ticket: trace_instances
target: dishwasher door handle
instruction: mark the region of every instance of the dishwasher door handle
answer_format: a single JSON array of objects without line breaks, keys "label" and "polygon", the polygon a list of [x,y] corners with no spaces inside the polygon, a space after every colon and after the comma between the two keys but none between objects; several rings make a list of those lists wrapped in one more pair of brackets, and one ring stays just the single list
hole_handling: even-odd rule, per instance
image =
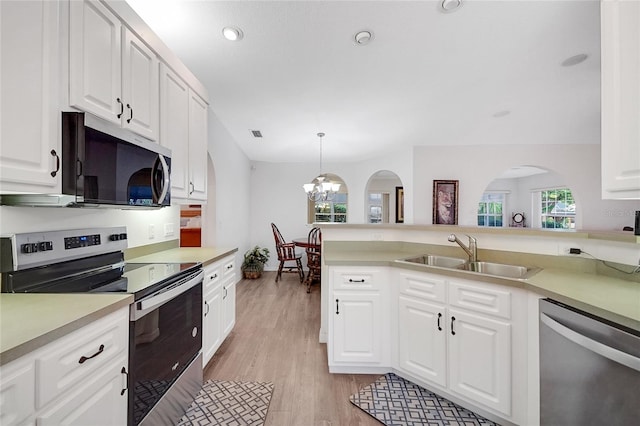
[{"label": "dishwasher door handle", "polygon": [[603,344],[578,333],[571,329],[561,324],[542,312],[540,318],[541,322],[560,335],[580,346],[600,355],[606,358],[640,372],[640,359],[627,353]]}]

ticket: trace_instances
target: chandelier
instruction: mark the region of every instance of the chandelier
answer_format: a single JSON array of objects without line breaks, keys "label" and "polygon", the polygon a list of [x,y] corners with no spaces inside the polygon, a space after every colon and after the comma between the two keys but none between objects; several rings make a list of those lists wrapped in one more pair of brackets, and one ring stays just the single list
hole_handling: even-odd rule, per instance
[{"label": "chandelier", "polygon": [[319,202],[324,201],[331,201],[340,188],[340,184],[331,182],[327,175],[322,173],[322,139],[326,134],[321,132],[316,135],[320,138],[320,175],[314,179],[311,183],[304,184],[303,187],[308,196],[311,201]]}]

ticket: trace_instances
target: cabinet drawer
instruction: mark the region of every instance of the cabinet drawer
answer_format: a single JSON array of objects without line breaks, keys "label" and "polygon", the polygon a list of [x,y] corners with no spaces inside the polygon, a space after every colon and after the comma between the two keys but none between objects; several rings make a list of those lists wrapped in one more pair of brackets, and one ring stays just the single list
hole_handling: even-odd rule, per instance
[{"label": "cabinet drawer", "polygon": [[511,293],[505,290],[489,284],[457,282],[458,281],[449,281],[449,304],[458,307],[466,309],[470,311],[487,314],[502,318],[511,319]]},{"label": "cabinet drawer", "polygon": [[37,374],[36,381],[38,409],[42,407],[61,394],[83,384],[92,376],[104,368],[106,364],[118,356],[127,355],[129,327],[128,314],[129,308],[125,307],[44,347],[42,351],[37,355],[35,362]]},{"label": "cabinet drawer", "polygon": [[208,292],[212,290],[219,285],[222,281],[222,264],[219,262],[217,262],[204,268],[204,281],[203,294],[207,294]]},{"label": "cabinet drawer", "polygon": [[337,290],[342,290],[346,289],[351,290],[379,290],[386,276],[385,272],[380,269],[366,268],[360,269],[350,269],[347,270],[343,269],[336,269],[332,271],[333,288]]},{"label": "cabinet drawer", "polygon": [[446,282],[444,279],[432,276],[420,274],[401,273],[398,288],[399,292],[406,295],[430,301],[445,303],[446,295]]},{"label": "cabinet drawer", "polygon": [[231,256],[222,260],[223,275],[226,277],[230,275],[235,274],[236,267],[235,262],[235,257]]}]

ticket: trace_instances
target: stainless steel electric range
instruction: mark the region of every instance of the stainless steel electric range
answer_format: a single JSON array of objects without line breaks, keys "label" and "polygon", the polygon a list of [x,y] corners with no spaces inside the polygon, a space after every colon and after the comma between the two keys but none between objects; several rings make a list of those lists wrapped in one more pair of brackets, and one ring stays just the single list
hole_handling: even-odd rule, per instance
[{"label": "stainless steel electric range", "polygon": [[202,265],[198,263],[133,263],[124,261],[124,251],[127,247],[127,232],[125,226],[14,234],[0,239],[2,274],[2,292],[23,293],[88,293],[121,292],[134,295],[134,302],[130,308],[128,425],[174,425],[182,415],[202,386],[202,288],[203,276]]}]

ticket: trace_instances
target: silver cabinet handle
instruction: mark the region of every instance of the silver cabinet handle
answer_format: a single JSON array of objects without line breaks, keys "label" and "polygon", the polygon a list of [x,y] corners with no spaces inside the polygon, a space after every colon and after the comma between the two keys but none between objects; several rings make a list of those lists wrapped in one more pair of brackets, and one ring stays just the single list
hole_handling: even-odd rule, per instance
[{"label": "silver cabinet handle", "polygon": [[540,317],[541,322],[563,337],[583,347],[608,359],[640,372],[640,359],[627,353],[603,344],[583,335],[578,333],[554,320],[545,314],[541,312]]},{"label": "silver cabinet handle", "polygon": [[122,367],[121,372],[124,376],[124,386],[121,390],[121,391],[120,395],[123,396],[128,389],[128,372],[127,372],[125,367]]}]

